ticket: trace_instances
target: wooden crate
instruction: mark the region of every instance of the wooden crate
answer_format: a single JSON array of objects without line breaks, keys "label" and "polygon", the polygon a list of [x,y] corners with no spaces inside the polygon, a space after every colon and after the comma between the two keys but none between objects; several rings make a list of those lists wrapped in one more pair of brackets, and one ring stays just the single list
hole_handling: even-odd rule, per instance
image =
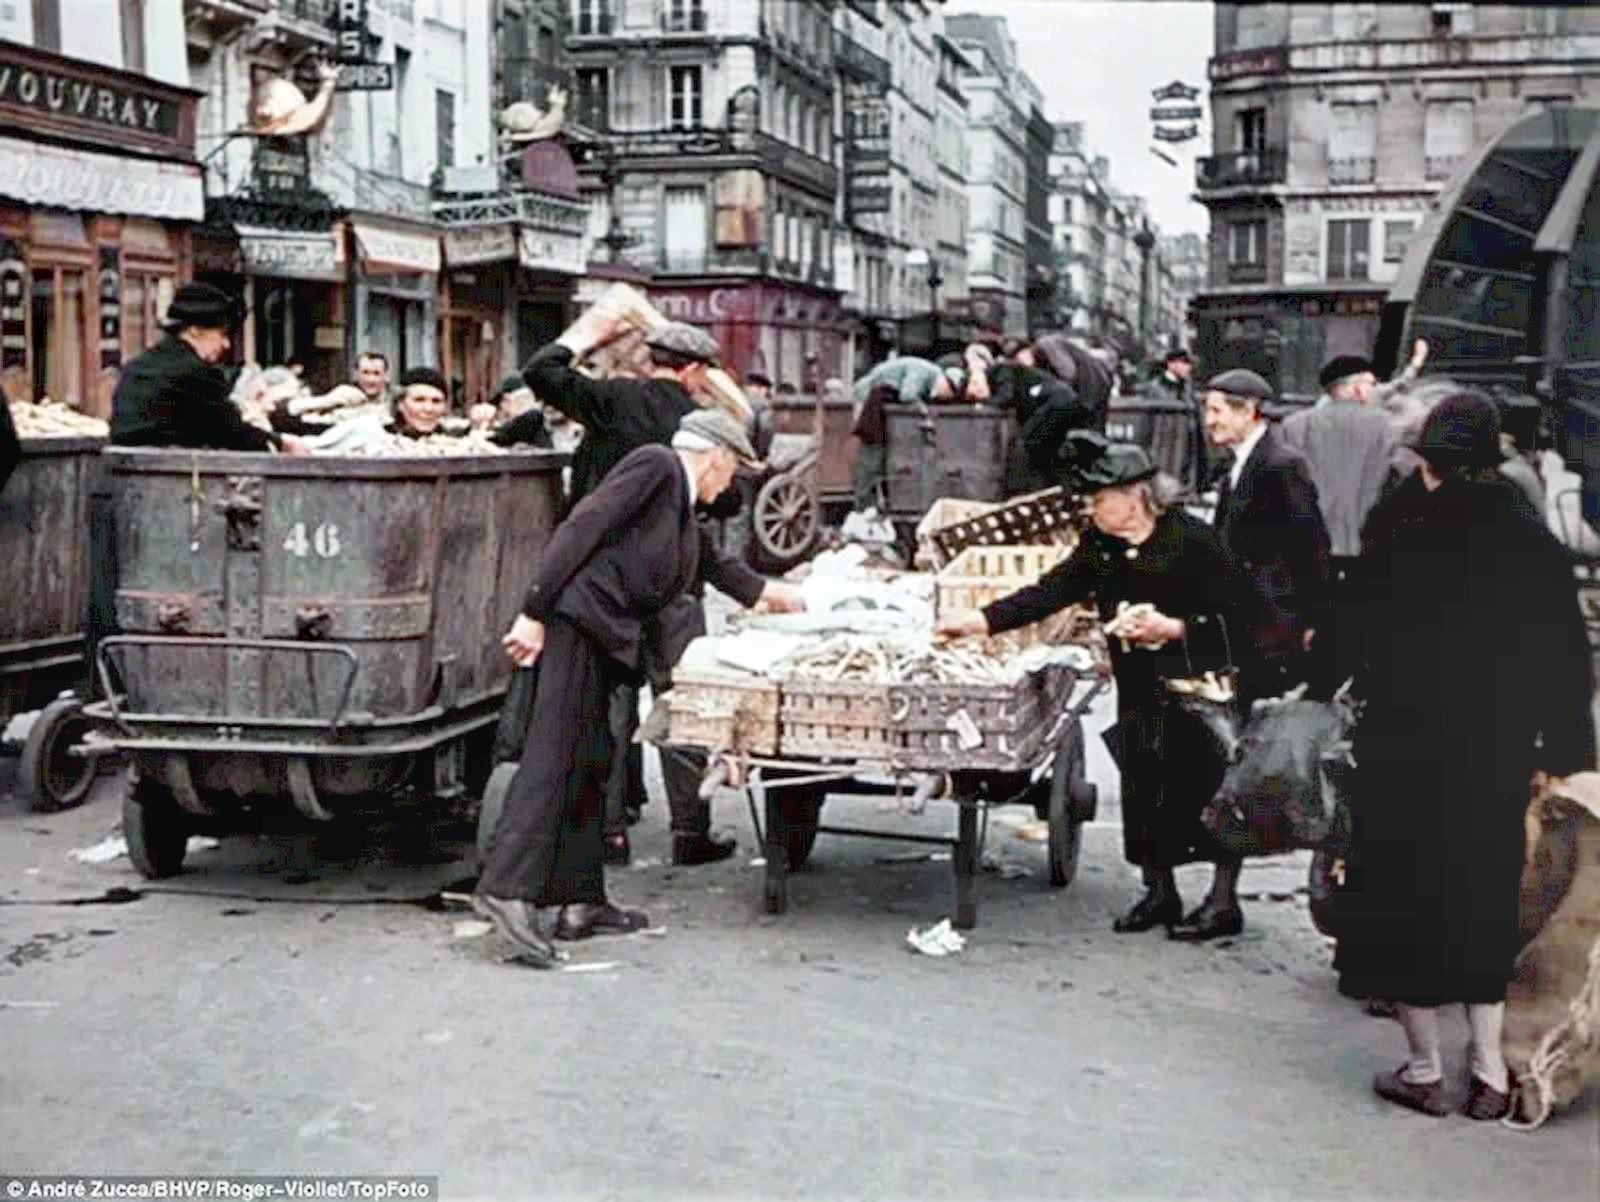
[{"label": "wooden crate", "polygon": [[1080,504],[1079,499],[1060,487],[1017,498],[989,508],[985,511],[930,529],[926,538],[936,562],[948,564],[969,548],[974,546],[1075,545],[1077,536],[1073,523]]},{"label": "wooden crate", "polygon": [[[781,686],[779,739],[784,754],[883,761],[915,769],[1020,771],[1031,768],[1039,758],[1059,700],[1059,673],[1048,669],[1010,685],[889,685],[854,682],[785,681]],[[960,726],[976,731],[981,740],[976,747],[964,746]],[[953,727],[951,719],[963,713],[966,720]]]},{"label": "wooden crate", "polygon": [[670,743],[771,756],[779,753],[779,689],[776,682],[764,678],[711,675],[686,675],[679,673],[674,675],[673,688],[666,694],[669,716],[669,739]]},{"label": "wooden crate", "polygon": [[[979,609],[1030,584],[1067,557],[1074,548],[1066,545],[1040,546],[969,547],[936,576],[936,613],[962,609]],[[1098,625],[1098,617],[1091,606],[1072,606],[1037,623],[984,640],[987,651],[1004,655],[1041,643],[1056,645],[1083,641]]]}]

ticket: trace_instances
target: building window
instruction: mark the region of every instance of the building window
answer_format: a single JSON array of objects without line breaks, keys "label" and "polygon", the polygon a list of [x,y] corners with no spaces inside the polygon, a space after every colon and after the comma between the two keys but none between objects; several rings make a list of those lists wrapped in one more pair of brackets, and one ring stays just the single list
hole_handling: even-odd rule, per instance
[{"label": "building window", "polygon": [[1267,223],[1263,218],[1232,222],[1230,226],[1228,260],[1230,267],[1252,268],[1265,266],[1265,248]]},{"label": "building window", "polygon": [[1236,149],[1243,155],[1259,155],[1266,147],[1266,112],[1264,108],[1246,108],[1235,113],[1234,129]]},{"label": "building window", "polygon": [[1370,219],[1333,220],[1328,223],[1327,252],[1327,279],[1332,280],[1348,280],[1357,281],[1369,279],[1369,242],[1371,223]]},{"label": "building window", "polygon": [[1365,41],[1377,36],[1378,5],[1369,3],[1341,3],[1332,5],[1332,37],[1339,41]]},{"label": "building window", "polygon": [[697,271],[704,270],[707,250],[707,226],[706,195],[703,187],[669,187],[664,190],[665,219],[663,233],[664,265],[670,269]]},{"label": "building window", "polygon": [[701,68],[697,66],[676,66],[669,68],[669,128],[681,130],[700,128],[702,121],[702,101]]},{"label": "building window", "polygon": [[1372,103],[1335,104],[1331,106],[1330,135],[1328,145],[1328,168],[1330,184],[1350,184],[1371,183],[1375,178],[1377,121],[1377,105]]},{"label": "building window", "polygon": [[609,35],[612,31],[612,9],[611,0],[574,0],[573,11],[573,32],[580,35]]},{"label": "building window", "polygon": [[145,34],[145,0],[120,0],[121,35],[123,56],[122,65],[125,70],[143,74],[146,67]]},{"label": "building window", "polygon": [[575,71],[574,77],[577,105],[577,119],[580,124],[600,132],[608,132],[610,127],[610,102],[609,98],[610,70],[606,68],[582,68]]},{"label": "building window", "polygon": [[455,98],[454,93],[440,89],[435,92],[436,104],[436,168],[455,167]]},{"label": "building window", "polygon": [[32,9],[33,45],[41,49],[59,52],[61,48],[61,0],[32,0]]},{"label": "building window", "polygon": [[1417,223],[1410,220],[1385,220],[1384,225],[1384,262],[1389,263],[1398,263],[1404,259],[1407,245]]},{"label": "building window", "polygon": [[1431,182],[1449,179],[1473,146],[1474,107],[1472,100],[1445,100],[1427,103],[1425,114],[1425,178]]},{"label": "building window", "polygon": [[1471,34],[1475,27],[1473,5],[1468,3],[1440,3],[1432,5],[1432,30],[1435,35],[1444,36]]},{"label": "building window", "polygon": [[91,399],[86,389],[85,357],[91,342],[86,322],[91,295],[84,270],[35,266],[32,272],[31,327],[32,399],[41,403],[47,399],[84,409]]},{"label": "building window", "polygon": [[674,32],[704,32],[707,27],[703,0],[668,0],[663,16],[665,29]]}]

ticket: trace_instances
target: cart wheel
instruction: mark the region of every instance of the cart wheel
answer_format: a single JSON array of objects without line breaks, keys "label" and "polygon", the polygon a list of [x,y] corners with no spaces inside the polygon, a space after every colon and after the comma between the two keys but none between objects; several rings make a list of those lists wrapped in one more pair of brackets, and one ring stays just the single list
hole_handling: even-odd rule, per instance
[{"label": "cart wheel", "polygon": [[486,861],[511,783],[519,766],[515,761],[506,761],[497,765],[491,773],[483,790],[479,812],[476,842],[480,869]]},{"label": "cart wheel", "polygon": [[46,706],[37,717],[27,737],[18,768],[18,788],[21,796],[28,800],[33,810],[41,812],[64,810],[81,804],[93,784],[97,769],[96,760],[71,755],[70,751],[90,731],[90,723],[83,717],[83,703],[75,697],[62,697]]},{"label": "cart wheel", "polygon": [[826,796],[826,785],[777,790],[781,819],[778,835],[786,849],[789,870],[799,869],[807,863],[816,841],[821,810]]},{"label": "cart wheel", "polygon": [[179,874],[182,870],[190,828],[189,818],[176,802],[170,790],[154,782],[139,779],[131,772],[125,780],[122,804],[122,826],[131,861],[141,874],[149,879],[161,879]]},{"label": "cart wheel", "polygon": [[1082,843],[1081,828],[1084,821],[1094,813],[1097,800],[1097,788],[1085,780],[1085,758],[1081,725],[1075,720],[1068,723],[1057,748],[1052,775],[1048,821],[1048,859],[1051,885],[1060,888],[1068,886],[1075,876]]},{"label": "cart wheel", "polygon": [[752,522],[755,538],[762,551],[771,560],[775,570],[782,571],[801,562],[815,543],[820,526],[817,500],[802,477],[785,472],[766,481],[757,493],[753,507]]}]

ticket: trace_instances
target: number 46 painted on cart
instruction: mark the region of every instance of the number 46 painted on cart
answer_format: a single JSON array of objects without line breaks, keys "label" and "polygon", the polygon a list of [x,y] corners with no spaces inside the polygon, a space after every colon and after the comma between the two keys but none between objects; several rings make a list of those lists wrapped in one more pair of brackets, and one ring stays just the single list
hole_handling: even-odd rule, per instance
[{"label": "number 46 painted on cart", "polygon": [[307,524],[302,521],[294,524],[283,545],[283,549],[298,558],[305,558],[312,553],[321,558],[331,558],[339,556],[342,549],[337,526],[329,523],[319,523],[308,535]]}]

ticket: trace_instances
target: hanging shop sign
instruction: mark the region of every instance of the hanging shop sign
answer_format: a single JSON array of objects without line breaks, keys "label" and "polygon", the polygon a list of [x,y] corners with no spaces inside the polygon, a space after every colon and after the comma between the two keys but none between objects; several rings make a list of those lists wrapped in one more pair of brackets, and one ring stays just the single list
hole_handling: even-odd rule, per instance
[{"label": "hanging shop sign", "polygon": [[310,183],[309,157],[306,138],[263,138],[256,141],[254,157],[254,182],[256,191],[266,197],[275,198],[302,195],[308,190]]},{"label": "hanging shop sign", "polygon": [[72,210],[140,216],[199,222],[204,216],[203,178],[194,165],[100,154],[0,136],[0,193],[36,205]]},{"label": "hanging shop sign", "polygon": [[392,64],[372,61],[369,57],[369,47],[374,41],[369,29],[367,0],[338,0],[335,15],[336,60],[339,66],[335,89],[339,91],[370,91],[391,90],[394,85]]},{"label": "hanging shop sign", "polygon": [[1178,100],[1187,101],[1192,101],[1199,97],[1201,88],[1176,80],[1152,91],[1153,100],[1160,103]]},{"label": "hanging shop sign", "polygon": [[1200,106],[1169,105],[1153,107],[1150,111],[1150,119],[1154,122],[1197,120],[1203,116],[1203,110]]},{"label": "hanging shop sign", "polygon": [[890,158],[891,118],[887,86],[880,81],[846,80],[845,84],[847,177],[847,194],[850,212],[856,214],[887,212],[891,209]]},{"label": "hanging shop sign", "polygon": [[520,232],[518,246],[518,260],[525,269],[579,275],[585,272],[584,237],[580,234],[554,231],[524,226]]},{"label": "hanging shop sign", "polygon": [[97,282],[99,298],[99,363],[101,368],[115,368],[121,365],[121,323],[120,318],[122,285],[121,256],[117,247],[101,246],[97,249]]},{"label": "hanging shop sign", "polygon": [[1191,124],[1179,127],[1157,126],[1152,131],[1152,135],[1157,141],[1172,142],[1182,142],[1191,140],[1199,136],[1198,124]]},{"label": "hanging shop sign", "polygon": [[517,258],[519,253],[517,234],[514,225],[504,224],[446,230],[444,237],[444,259],[451,267],[493,262]]},{"label": "hanging shop sign", "polygon": [[28,291],[27,286],[27,270],[21,245],[12,239],[0,239],[0,374],[15,369],[25,368],[28,348],[27,336]]},{"label": "hanging shop sign", "polygon": [[442,265],[440,240],[436,235],[405,231],[358,221],[353,226],[362,254],[364,268],[367,272],[420,273],[433,274],[438,272]]},{"label": "hanging shop sign", "polygon": [[240,256],[246,272],[253,275],[333,282],[343,279],[343,259],[339,240],[333,232],[306,233],[245,226],[238,227]]}]

